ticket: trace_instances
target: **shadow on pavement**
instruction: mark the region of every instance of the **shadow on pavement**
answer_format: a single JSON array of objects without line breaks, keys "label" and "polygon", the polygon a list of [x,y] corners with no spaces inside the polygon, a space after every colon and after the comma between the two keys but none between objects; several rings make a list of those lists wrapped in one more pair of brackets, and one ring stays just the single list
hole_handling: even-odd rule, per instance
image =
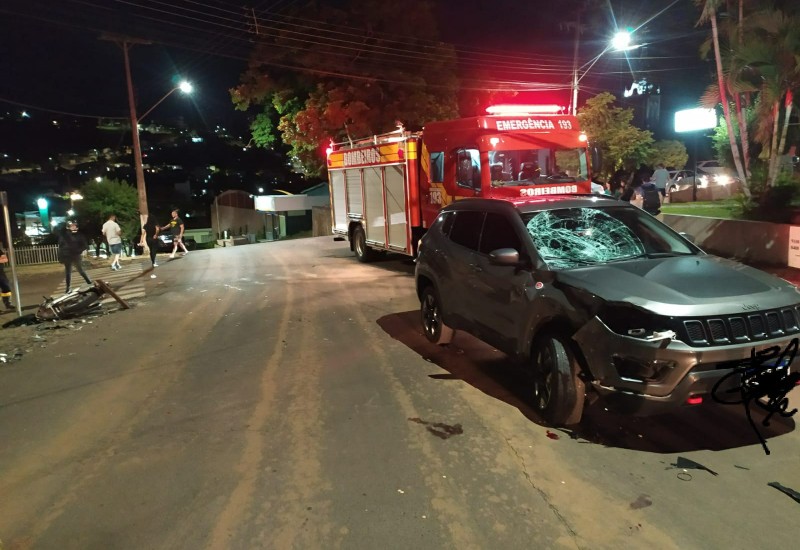
[{"label": "shadow on pavement", "polygon": [[[720,450],[760,444],[748,422],[743,407],[711,404],[682,409],[667,415],[639,417],[607,410],[602,399],[586,406],[582,420],[579,425],[558,431],[576,440],[606,446],[658,453],[672,453],[702,450]],[[428,342],[422,333],[417,310],[384,316],[377,321],[380,327],[393,338],[399,341],[428,361],[446,370],[448,374],[438,373],[427,374],[433,379],[445,381],[462,380],[489,396],[502,401],[516,408],[528,419],[542,426],[549,426],[527,402],[526,390],[528,382],[525,372],[504,354],[463,332],[457,332],[450,346],[436,346]],[[791,418],[772,418],[769,426],[761,426],[765,414],[754,408],[751,415],[766,440],[794,431],[795,423]]]}]

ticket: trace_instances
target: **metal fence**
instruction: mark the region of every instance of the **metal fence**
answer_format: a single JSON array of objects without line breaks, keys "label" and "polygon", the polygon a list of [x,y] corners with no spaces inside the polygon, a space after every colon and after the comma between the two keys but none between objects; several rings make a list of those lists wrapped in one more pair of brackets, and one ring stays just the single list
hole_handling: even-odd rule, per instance
[{"label": "metal fence", "polygon": [[32,265],[39,264],[54,263],[58,261],[58,245],[54,244],[52,245],[30,246],[15,248],[14,253],[17,265]]}]

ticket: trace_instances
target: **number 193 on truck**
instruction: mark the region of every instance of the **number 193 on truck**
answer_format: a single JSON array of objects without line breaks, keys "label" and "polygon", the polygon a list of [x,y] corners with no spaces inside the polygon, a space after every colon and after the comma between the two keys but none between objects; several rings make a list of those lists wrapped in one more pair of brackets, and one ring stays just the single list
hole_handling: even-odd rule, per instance
[{"label": "number 193 on truck", "polygon": [[418,241],[445,205],[466,197],[501,198],[526,197],[545,197],[555,194],[591,194],[590,157],[586,135],[581,132],[576,117],[558,114],[559,106],[510,106],[498,105],[487,108],[487,115],[427,123],[420,132],[410,132],[401,127],[395,131],[355,141],[331,144],[327,152],[327,164],[330,191],[332,230],[337,239],[346,238],[360,262],[370,261],[378,250],[415,256]]}]

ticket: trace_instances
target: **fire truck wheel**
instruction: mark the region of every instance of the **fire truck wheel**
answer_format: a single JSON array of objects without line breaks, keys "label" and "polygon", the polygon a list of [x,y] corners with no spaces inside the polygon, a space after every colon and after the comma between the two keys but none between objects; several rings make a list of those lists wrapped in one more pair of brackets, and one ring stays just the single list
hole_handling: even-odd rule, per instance
[{"label": "fire truck wheel", "polygon": [[566,344],[557,335],[548,334],[537,337],[534,343],[531,371],[533,404],[546,420],[555,426],[571,425],[579,422],[582,414],[585,396],[585,386],[578,376],[579,366],[568,344]]},{"label": "fire truck wheel", "polygon": [[375,251],[367,246],[365,234],[363,228],[359,225],[353,230],[353,249],[358,260],[364,263],[372,261],[375,256]]},{"label": "fire truck wheel", "polygon": [[424,289],[421,299],[421,319],[424,333],[426,338],[432,343],[439,345],[445,345],[450,343],[454,334],[454,330],[446,325],[442,319],[442,311],[440,301],[436,290],[431,284]]}]

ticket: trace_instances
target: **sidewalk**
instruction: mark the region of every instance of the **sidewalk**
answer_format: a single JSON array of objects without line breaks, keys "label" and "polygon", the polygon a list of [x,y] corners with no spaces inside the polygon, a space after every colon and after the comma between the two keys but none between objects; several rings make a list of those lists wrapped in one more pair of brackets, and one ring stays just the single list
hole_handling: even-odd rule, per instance
[{"label": "sidewalk", "polygon": [[[23,313],[28,309],[41,304],[45,298],[55,294],[58,288],[64,281],[64,266],[59,263],[17,266],[16,270]],[[84,267],[86,271],[110,266],[110,261],[105,259],[99,260],[92,258],[84,259]],[[137,257],[122,257],[120,263],[124,266],[134,263],[139,263],[144,259],[138,255]],[[73,267],[72,277],[76,284],[84,284],[83,280]],[[11,267],[5,266],[5,272],[7,277],[12,285],[12,292],[14,292]]]}]

